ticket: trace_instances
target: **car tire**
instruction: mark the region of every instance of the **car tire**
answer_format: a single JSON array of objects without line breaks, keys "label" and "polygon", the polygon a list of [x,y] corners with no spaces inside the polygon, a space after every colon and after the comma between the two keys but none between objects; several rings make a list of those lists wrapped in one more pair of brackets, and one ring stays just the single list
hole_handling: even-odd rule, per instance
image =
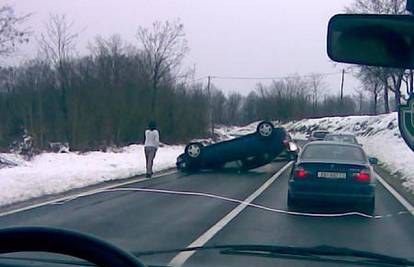
[{"label": "car tire", "polygon": [[191,142],[193,143],[189,143],[185,148],[185,153],[191,161],[199,161],[201,157],[202,153],[203,146],[201,143],[197,142]]},{"label": "car tire", "polygon": [[188,144],[185,148],[185,154],[187,159],[186,162],[186,168],[183,169],[183,172],[190,173],[196,172],[200,169],[203,146],[201,143],[197,142],[193,142]]},{"label": "car tire", "polygon": [[270,122],[266,121],[262,121],[264,122],[259,123],[257,127],[256,131],[259,135],[260,137],[264,138],[268,138],[272,136],[274,129],[274,125]]}]

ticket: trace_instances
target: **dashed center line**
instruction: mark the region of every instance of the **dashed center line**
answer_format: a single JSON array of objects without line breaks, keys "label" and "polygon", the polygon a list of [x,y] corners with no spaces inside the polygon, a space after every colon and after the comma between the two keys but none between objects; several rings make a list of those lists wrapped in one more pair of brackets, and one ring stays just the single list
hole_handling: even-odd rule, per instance
[{"label": "dashed center line", "polygon": [[[294,163],[290,162],[281,169],[264,183],[264,184],[248,197],[240,204],[199,237],[187,247],[194,247],[203,246],[231,221],[247,207],[253,201],[259,196],[278,178]],[[178,267],[183,265],[196,251],[188,251],[186,252],[182,252],[178,254],[172,259],[168,265]]]}]

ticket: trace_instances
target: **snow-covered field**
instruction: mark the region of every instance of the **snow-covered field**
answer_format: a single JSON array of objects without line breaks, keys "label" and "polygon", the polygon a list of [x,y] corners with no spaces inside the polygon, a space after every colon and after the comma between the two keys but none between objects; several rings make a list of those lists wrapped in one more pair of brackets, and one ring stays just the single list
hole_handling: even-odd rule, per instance
[{"label": "snow-covered field", "polygon": [[[0,169],[0,206],[6,205],[45,195],[61,193],[71,189],[80,188],[106,181],[131,177],[136,175],[145,173],[145,159],[142,145],[132,145],[122,149],[120,152],[92,152],[80,154],[71,152],[69,153],[44,153],[35,157],[32,161],[28,162],[23,160],[18,156],[11,154],[0,154],[0,157],[13,165],[18,165]],[[183,152],[183,146],[165,146],[159,148],[154,164],[154,171],[159,171],[175,166],[176,159],[179,154]]]},{"label": "snow-covered field", "polygon": [[351,133],[356,135],[359,141],[363,146],[364,150],[371,156],[376,157],[380,160],[381,164],[392,173],[399,173],[403,180],[403,185],[414,193],[414,153],[405,143],[400,134],[398,127],[398,117],[396,112],[388,114],[375,116],[362,116],[334,117],[315,119],[306,119],[289,123],[284,125],[292,134],[295,138],[304,138],[306,131],[318,128],[340,133]]}]

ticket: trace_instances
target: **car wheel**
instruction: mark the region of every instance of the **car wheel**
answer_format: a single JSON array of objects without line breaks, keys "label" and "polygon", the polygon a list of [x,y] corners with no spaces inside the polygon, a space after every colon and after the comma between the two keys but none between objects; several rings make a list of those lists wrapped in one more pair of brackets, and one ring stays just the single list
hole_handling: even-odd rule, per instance
[{"label": "car wheel", "polygon": [[259,124],[257,127],[257,132],[261,137],[266,138],[270,137],[272,135],[274,128],[273,124],[270,122],[264,121],[260,123]]},{"label": "car wheel", "polygon": [[195,142],[187,145],[185,149],[185,152],[188,157],[193,160],[197,160],[200,159],[202,152],[203,145],[201,143]]}]

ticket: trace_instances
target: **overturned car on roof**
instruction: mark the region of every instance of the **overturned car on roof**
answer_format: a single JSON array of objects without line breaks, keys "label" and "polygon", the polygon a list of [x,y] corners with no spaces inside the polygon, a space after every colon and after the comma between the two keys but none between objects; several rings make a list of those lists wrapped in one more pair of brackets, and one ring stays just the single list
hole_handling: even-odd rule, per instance
[{"label": "overturned car on roof", "polygon": [[240,166],[242,170],[247,170],[259,167],[269,163],[277,157],[282,152],[286,150],[286,143],[287,133],[285,129],[280,127],[276,127],[270,122],[264,121],[259,123],[255,132],[233,139],[205,146],[199,142],[192,142],[187,145],[183,154],[179,155],[177,159],[176,165],[179,170],[186,171],[195,171],[203,169],[219,169],[229,162],[237,162]]}]

